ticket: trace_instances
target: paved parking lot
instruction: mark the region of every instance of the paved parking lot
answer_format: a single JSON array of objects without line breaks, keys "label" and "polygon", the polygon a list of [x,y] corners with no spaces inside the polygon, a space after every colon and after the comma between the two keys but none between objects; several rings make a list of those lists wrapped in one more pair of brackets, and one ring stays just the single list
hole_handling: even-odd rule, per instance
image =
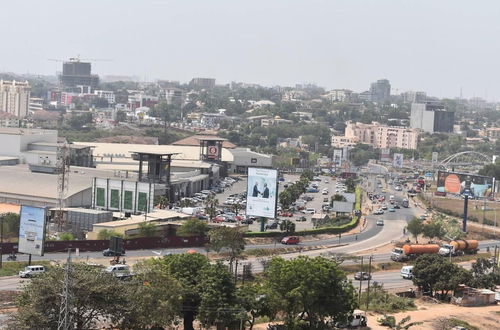
[{"label": "paved parking lot", "polygon": [[[313,200],[306,203],[306,208],[311,208],[315,209],[316,213],[321,213],[324,202],[324,198],[331,199],[329,198],[335,194],[335,186],[336,182],[333,178],[326,176],[320,176],[322,182],[317,182],[319,193],[306,193],[306,195],[313,197]],[[247,181],[245,177],[241,180],[236,182],[230,187],[225,188],[224,192],[216,195],[220,205],[222,205],[227,198],[232,194],[236,194],[245,192],[247,188]],[[278,219],[288,219],[295,222],[297,230],[312,229],[312,224],[311,222],[312,214],[304,214],[296,212],[293,217],[284,217],[278,216]],[[279,183],[278,193],[279,192],[283,191],[286,184],[290,184],[299,179],[299,175],[295,175],[285,174],[284,177],[285,181]],[[250,231],[260,231],[260,223],[254,222],[250,227]],[[307,220],[304,222],[295,221],[302,216],[305,216]],[[323,188],[328,188],[328,195],[322,195]],[[279,231],[277,228],[270,231]]]}]

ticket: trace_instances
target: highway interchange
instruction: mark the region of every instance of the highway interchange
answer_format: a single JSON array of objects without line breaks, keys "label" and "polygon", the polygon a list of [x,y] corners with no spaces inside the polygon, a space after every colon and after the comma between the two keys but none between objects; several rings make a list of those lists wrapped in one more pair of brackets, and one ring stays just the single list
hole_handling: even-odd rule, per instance
[{"label": "highway interchange", "polygon": [[[299,246],[307,248],[316,247],[310,250],[299,251],[280,255],[284,258],[294,258],[300,255],[304,255],[313,257],[321,255],[326,256],[333,254],[340,254],[372,256],[374,262],[390,262],[390,253],[386,252],[375,253],[372,249],[386,245],[393,241],[402,239],[405,235],[403,233],[406,223],[416,215],[423,213],[424,211],[410,204],[411,207],[398,209],[394,212],[387,212],[382,215],[366,215],[366,225],[361,232],[342,236],[339,243],[339,236],[323,239],[302,241]],[[387,289],[406,288],[411,286],[411,281],[403,280],[398,270],[377,272],[373,274],[373,280],[383,284]],[[160,250],[127,250],[127,258],[133,257],[155,257],[169,253],[184,253],[192,248],[175,248]],[[17,290],[22,282],[19,278],[13,276],[0,278],[0,290]],[[67,253],[48,253],[42,257],[33,257],[32,261],[35,265],[37,260],[46,260],[61,261],[67,259]],[[381,190],[378,186],[375,175],[371,175],[363,182],[365,190],[381,194]],[[251,265],[254,272],[262,271],[262,258],[249,258],[243,262]],[[245,246],[247,250],[256,249],[269,249],[280,248],[282,244],[253,244]],[[101,252],[84,252],[75,258],[82,260],[103,258]],[[386,196],[394,195],[399,204],[404,197],[404,193],[393,190],[391,186],[387,186]],[[485,241],[480,243],[480,250],[500,244],[500,241]],[[335,192],[333,179],[326,184],[323,177],[320,190],[326,185],[330,191],[330,196]],[[321,204],[323,195],[317,193],[311,205],[319,211],[321,206],[317,207],[314,202]],[[369,172],[384,173],[387,169],[371,164]],[[244,184],[239,187],[234,187],[232,192],[227,192],[224,194],[239,193]],[[27,256],[18,254],[18,261],[28,261]],[[384,226],[376,226],[376,220],[384,219]],[[205,247],[193,248],[200,253],[206,253]],[[347,261],[343,264],[351,264],[356,262]],[[353,284],[358,285],[359,281],[353,281]],[[3,261],[7,261],[5,255]]]}]

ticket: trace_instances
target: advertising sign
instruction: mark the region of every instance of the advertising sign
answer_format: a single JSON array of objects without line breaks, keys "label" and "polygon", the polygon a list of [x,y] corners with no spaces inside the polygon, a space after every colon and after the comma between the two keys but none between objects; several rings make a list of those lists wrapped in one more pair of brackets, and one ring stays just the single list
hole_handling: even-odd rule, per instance
[{"label": "advertising sign", "polygon": [[18,251],[21,253],[43,256],[43,248],[45,237],[45,230],[46,212],[44,208],[26,206],[22,205],[20,213],[20,223],[19,238]]},{"label": "advertising sign", "polygon": [[219,154],[219,150],[218,146],[214,146],[216,145],[212,146],[208,146],[207,151],[207,157],[210,159],[217,159]]},{"label": "advertising sign", "polygon": [[438,152],[432,152],[432,163],[437,163],[438,161]]},{"label": "advertising sign", "polygon": [[403,154],[394,153],[393,163],[393,167],[402,168],[403,166]]},{"label": "advertising sign", "polygon": [[438,171],[437,192],[473,197],[488,197],[492,195],[494,188],[493,178],[466,173]]},{"label": "advertising sign", "polygon": [[390,162],[390,148],[384,148],[380,149],[380,160],[383,162]]},{"label": "advertising sign", "polygon": [[342,166],[343,149],[334,149],[333,154],[333,163],[337,166]]},{"label": "advertising sign", "polygon": [[278,171],[274,169],[254,168],[248,168],[247,194],[246,215],[261,217],[275,218],[276,214],[276,206],[278,193],[277,189]]}]

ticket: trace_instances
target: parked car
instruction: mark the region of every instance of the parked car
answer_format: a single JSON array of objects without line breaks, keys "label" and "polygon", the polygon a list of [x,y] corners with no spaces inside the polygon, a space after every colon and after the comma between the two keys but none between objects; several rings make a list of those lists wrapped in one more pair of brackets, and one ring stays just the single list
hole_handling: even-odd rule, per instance
[{"label": "parked car", "polygon": [[390,212],[395,212],[395,208],[392,207],[387,210]]},{"label": "parked car", "polygon": [[304,210],[303,209],[302,213],[307,214],[314,214],[316,213],[315,209],[311,208],[308,208]]},{"label": "parked car", "polygon": [[276,221],[271,221],[265,225],[265,229],[267,230],[268,229],[277,229],[278,227],[278,222]]},{"label": "parked car", "polygon": [[132,276],[129,265],[123,264],[115,264],[117,265],[112,265],[106,268],[105,272],[109,273],[115,277],[123,279],[128,278]]},{"label": "parked car", "polygon": [[286,236],[288,237],[284,237],[281,241],[281,243],[287,245],[293,244],[297,244],[301,241],[300,240],[298,236]]},{"label": "parked car", "polygon": [[400,208],[399,204],[394,204],[393,208],[396,209],[400,209]]},{"label": "parked car", "polygon": [[376,225],[379,226],[383,226],[384,224],[384,220],[380,219],[381,220],[377,220]]},{"label": "parked car", "polygon": [[303,222],[307,220],[306,217],[303,216],[296,219],[298,220],[295,221],[302,222]]},{"label": "parked car", "polygon": [[114,251],[109,248],[102,251],[104,257],[105,256],[124,256],[126,254],[124,249],[121,252],[117,251]]},{"label": "parked car", "polygon": [[371,275],[366,272],[358,272],[354,275],[354,279],[357,280],[369,280],[371,279]]},{"label": "parked car", "polygon": [[19,272],[19,277],[24,278],[30,278],[44,273],[46,271],[45,270],[44,266],[40,265],[33,265],[31,266],[26,266],[24,270],[20,271]]}]

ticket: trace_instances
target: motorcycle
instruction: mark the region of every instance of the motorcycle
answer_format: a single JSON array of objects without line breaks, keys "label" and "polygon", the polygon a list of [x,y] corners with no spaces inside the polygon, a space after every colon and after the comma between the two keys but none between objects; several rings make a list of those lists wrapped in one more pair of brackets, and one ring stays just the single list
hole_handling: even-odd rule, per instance
[{"label": "motorcycle", "polygon": [[14,254],[12,254],[7,257],[7,261],[15,261],[17,260],[17,256]]}]

